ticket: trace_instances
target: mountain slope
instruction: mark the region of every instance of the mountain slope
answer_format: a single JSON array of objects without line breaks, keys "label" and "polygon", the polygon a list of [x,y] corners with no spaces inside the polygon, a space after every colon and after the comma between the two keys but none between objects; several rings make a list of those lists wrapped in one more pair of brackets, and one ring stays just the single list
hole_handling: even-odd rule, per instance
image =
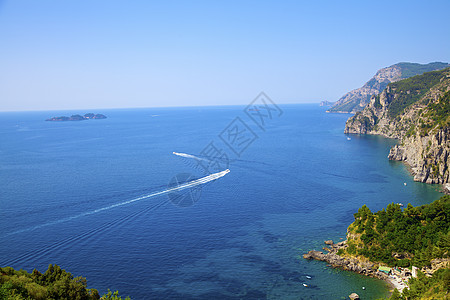
[{"label": "mountain slope", "polygon": [[327,112],[350,112],[354,113],[362,110],[369,102],[372,95],[377,95],[386,88],[389,83],[394,82],[430,71],[439,70],[450,66],[448,63],[435,62],[427,64],[407,63],[400,63],[381,69],[365,84],[360,88],[350,91],[338,100]]},{"label": "mountain slope", "polygon": [[363,111],[357,113],[346,122],[345,133],[369,134],[379,134],[387,137],[401,139],[401,144],[393,147],[390,152],[389,159],[394,160],[406,161],[411,167],[414,175],[414,180],[429,183],[450,183],[450,175],[449,171],[450,161],[450,67],[442,70],[429,72],[396,82],[390,83],[384,91],[378,95],[372,96],[368,105]]}]

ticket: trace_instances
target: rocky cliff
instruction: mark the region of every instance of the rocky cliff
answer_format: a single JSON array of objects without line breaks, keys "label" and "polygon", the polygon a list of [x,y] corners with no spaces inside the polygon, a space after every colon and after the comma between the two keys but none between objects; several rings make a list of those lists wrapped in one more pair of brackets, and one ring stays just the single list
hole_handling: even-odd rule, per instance
[{"label": "rocky cliff", "polygon": [[400,63],[381,69],[366,83],[360,88],[350,91],[339,99],[327,112],[339,112],[346,113],[350,112],[354,113],[363,110],[370,100],[373,95],[377,95],[386,88],[389,83],[394,82],[430,71],[439,70],[450,66],[448,63],[435,62],[435,63],[424,64],[408,63]]},{"label": "rocky cliff", "polygon": [[408,162],[414,175],[414,180],[429,183],[449,183],[450,148],[450,67],[439,71],[429,72],[390,84],[378,95],[372,96],[368,105],[363,111],[357,113],[346,122],[345,133],[368,134],[379,134],[387,137],[399,139],[401,143],[393,147],[389,154],[389,159]]}]

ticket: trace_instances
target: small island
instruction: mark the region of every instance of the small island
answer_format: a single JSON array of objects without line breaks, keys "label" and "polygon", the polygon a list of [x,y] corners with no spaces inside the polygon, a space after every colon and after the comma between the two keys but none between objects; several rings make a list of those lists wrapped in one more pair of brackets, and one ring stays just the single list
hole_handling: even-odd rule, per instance
[{"label": "small island", "polygon": [[78,114],[77,114],[70,117],[65,116],[55,117],[50,118],[45,120],[46,121],[52,121],[56,122],[67,121],[78,121],[94,119],[104,119],[108,118],[104,115],[102,114],[98,114],[88,113],[83,116]]}]

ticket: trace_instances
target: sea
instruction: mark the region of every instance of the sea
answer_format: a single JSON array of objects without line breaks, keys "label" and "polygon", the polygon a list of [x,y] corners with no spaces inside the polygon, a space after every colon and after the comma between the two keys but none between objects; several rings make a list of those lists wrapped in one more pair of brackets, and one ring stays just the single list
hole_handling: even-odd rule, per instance
[{"label": "sea", "polygon": [[[349,114],[330,114],[316,104],[280,105],[257,105],[229,106],[22,112],[0,112],[0,266],[45,272],[49,264],[56,264],[76,276],[87,277],[88,288],[97,288],[101,294],[110,289],[133,299],[346,299],[354,291],[363,299],[376,299],[388,296],[388,287],[383,281],[332,268],[323,262],[304,260],[301,255],[312,249],[321,250],[325,240],[342,241],[357,209],[366,204],[374,213],[392,203],[419,205],[430,203],[441,196],[440,187],[414,182],[405,164],[387,160],[390,147],[398,141],[376,136],[344,135],[343,130]],[[48,117],[89,113],[103,113],[108,119],[61,122],[45,122]]]}]

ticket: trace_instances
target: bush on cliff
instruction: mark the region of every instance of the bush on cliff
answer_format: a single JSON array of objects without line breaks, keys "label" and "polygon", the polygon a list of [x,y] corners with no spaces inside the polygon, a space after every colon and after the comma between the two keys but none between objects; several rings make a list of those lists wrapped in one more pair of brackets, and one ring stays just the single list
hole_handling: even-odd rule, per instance
[{"label": "bush on cliff", "polygon": [[110,292],[101,297],[96,289],[88,289],[86,279],[82,277],[75,277],[70,273],[60,268],[59,266],[50,264],[44,275],[35,269],[31,274],[23,270],[17,271],[10,267],[6,267],[0,268],[0,300],[7,299],[14,299],[18,300],[27,299],[76,299],[80,300],[101,299],[111,299],[120,300],[121,298],[116,291],[114,294]]},{"label": "bush on cliff", "polygon": [[444,70],[428,72],[421,75],[414,76],[400,81],[388,84],[393,92],[397,95],[389,105],[388,110],[388,115],[391,119],[403,113],[405,108],[421,99],[422,96],[432,87],[438,83],[444,75],[447,69]]}]

